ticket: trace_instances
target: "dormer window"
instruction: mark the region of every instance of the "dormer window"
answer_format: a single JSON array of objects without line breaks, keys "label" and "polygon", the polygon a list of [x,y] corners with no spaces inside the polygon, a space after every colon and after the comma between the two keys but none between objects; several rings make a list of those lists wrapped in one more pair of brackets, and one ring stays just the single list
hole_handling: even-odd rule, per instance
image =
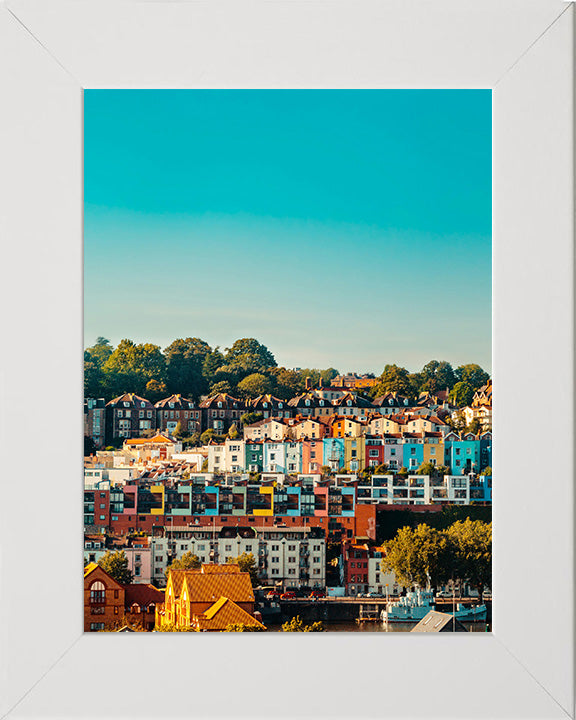
[{"label": "dormer window", "polygon": [[130,407],[130,403],[128,401],[124,401],[123,404],[124,407]]},{"label": "dormer window", "polygon": [[348,400],[347,403],[348,406],[351,406],[352,405],[352,401],[350,400]]},{"label": "dormer window", "polygon": [[319,404],[321,405],[319,406],[324,406],[324,401],[322,400],[320,400]]},{"label": "dormer window", "polygon": [[310,406],[310,400],[306,400],[305,403],[306,406]]},{"label": "dormer window", "polygon": [[141,401],[141,407],[144,408],[145,406],[145,402],[143,401]]},{"label": "dormer window", "polygon": [[392,405],[393,404],[393,400],[391,399],[389,399],[389,405]]},{"label": "dormer window", "polygon": [[264,409],[265,408],[269,407],[268,406],[268,405],[265,401],[263,404]]},{"label": "dormer window", "polygon": [[283,408],[283,404],[281,401],[278,405],[279,408]]},{"label": "dormer window", "polygon": [[218,402],[218,408],[222,408],[222,402]]},{"label": "dormer window", "polygon": [[170,402],[169,405],[170,408],[174,408],[174,403],[172,402]]}]

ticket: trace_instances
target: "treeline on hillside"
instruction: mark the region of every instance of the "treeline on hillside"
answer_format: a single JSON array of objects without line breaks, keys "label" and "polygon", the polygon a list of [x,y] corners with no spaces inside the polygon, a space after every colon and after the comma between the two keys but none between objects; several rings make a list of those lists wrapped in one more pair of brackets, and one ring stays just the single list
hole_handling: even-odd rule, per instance
[{"label": "treeline on hillside", "polygon": [[[229,349],[213,348],[206,342],[198,338],[177,339],[164,349],[152,343],[136,343],[124,338],[115,349],[105,337],[99,337],[93,346],[84,351],[84,391],[86,397],[103,398],[107,401],[125,392],[133,392],[155,402],[174,393],[196,400],[205,395],[226,392],[236,397],[247,398],[269,393],[286,400],[304,392],[307,376],[315,387],[321,378],[325,386],[340,373],[334,368],[320,369],[309,368],[296,370],[278,366],[273,354],[267,347],[254,338],[237,339]],[[366,396],[375,397],[392,391],[414,397],[424,390],[434,392],[448,388],[455,404],[461,407],[470,404],[475,390],[484,384],[490,376],[477,364],[462,365],[454,370],[449,362],[435,360],[426,364],[420,373],[410,373],[404,368],[394,365],[386,365],[376,384]]]}]

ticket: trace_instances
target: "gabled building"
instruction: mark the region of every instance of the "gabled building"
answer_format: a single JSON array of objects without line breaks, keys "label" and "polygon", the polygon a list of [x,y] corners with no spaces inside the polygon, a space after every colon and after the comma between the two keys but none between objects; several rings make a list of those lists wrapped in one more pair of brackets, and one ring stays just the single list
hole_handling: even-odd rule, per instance
[{"label": "gabled building", "polygon": [[[173,625],[180,630],[191,629],[208,629],[205,623],[216,616],[224,604],[223,599],[231,603],[230,608],[237,607],[250,617],[255,624],[262,625],[254,618],[255,600],[249,573],[240,572],[239,566],[234,564],[205,564],[198,570],[170,570],[164,597],[164,603],[156,606],[156,628]],[[247,624],[251,622],[242,615]]]},{"label": "gabled building", "polygon": [[334,416],[330,428],[330,433],[332,437],[340,438],[355,437],[359,437],[363,435],[366,429],[366,423],[354,417]]},{"label": "gabled building", "polygon": [[365,417],[371,412],[373,412],[375,408],[372,402],[361,397],[347,393],[347,394],[332,402],[333,407],[338,415],[347,416],[360,416]]},{"label": "gabled building", "polygon": [[400,411],[405,411],[411,404],[410,397],[394,392],[379,396],[372,401],[373,406],[380,414],[385,415],[394,414]]},{"label": "gabled building", "polygon": [[276,418],[287,418],[291,417],[291,411],[287,401],[278,398],[270,394],[265,394],[257,397],[249,402],[250,406],[249,410],[253,412],[257,412],[261,413],[264,419],[273,417]]},{"label": "gabled building", "polygon": [[163,432],[173,433],[179,422],[183,431],[190,434],[202,431],[202,411],[195,401],[184,397],[179,394],[174,394],[169,397],[159,401],[155,405],[158,429]]},{"label": "gabled building", "polygon": [[294,415],[310,416],[329,415],[334,412],[334,407],[330,401],[318,396],[313,390],[302,394],[288,401],[289,406]]},{"label": "gabled building", "polygon": [[244,440],[274,440],[281,441],[286,437],[289,427],[285,422],[279,419],[267,418],[243,427]]},{"label": "gabled building", "polygon": [[154,429],[156,422],[155,409],[151,402],[133,393],[124,393],[106,404],[106,442],[119,438],[127,438],[140,437],[146,432]]},{"label": "gabled building", "polygon": [[244,402],[225,393],[221,393],[207,398],[200,403],[199,407],[202,412],[202,427],[205,429],[213,429],[216,433],[221,434],[228,431],[232,424],[238,424],[243,413],[246,412],[246,406]]}]

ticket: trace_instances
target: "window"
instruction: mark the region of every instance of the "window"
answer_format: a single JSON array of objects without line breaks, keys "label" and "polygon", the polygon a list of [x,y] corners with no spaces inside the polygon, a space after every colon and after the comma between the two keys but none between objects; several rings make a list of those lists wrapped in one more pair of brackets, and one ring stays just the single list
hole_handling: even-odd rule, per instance
[{"label": "window", "polygon": [[271,571],[272,576],[273,575],[277,575],[279,574],[279,570],[277,568],[273,568]]},{"label": "window", "polygon": [[103,521],[106,519],[105,515],[100,515],[99,518],[102,522]]},{"label": "window", "polygon": [[232,546],[230,545],[225,545],[225,550],[226,552],[230,552],[232,550]]},{"label": "window", "polygon": [[289,545],[288,548],[289,551],[294,551],[296,550],[296,546],[294,545]]},{"label": "window", "polygon": [[291,575],[295,575],[296,573],[296,572],[295,568],[289,568],[288,570],[288,574]]},{"label": "window", "polygon": [[250,552],[252,550],[252,546],[250,545],[246,545],[246,552]]},{"label": "window", "polygon": [[101,604],[105,602],[105,588],[104,584],[100,581],[95,581],[90,587],[90,604]]},{"label": "window", "polygon": [[91,623],[90,626],[90,631],[96,631],[103,630],[104,628],[104,623]]},{"label": "window", "polygon": [[276,557],[272,557],[271,560],[272,563],[277,563],[279,562],[279,558],[275,556]]},{"label": "window", "polygon": [[318,557],[314,557],[313,559],[313,563],[320,563],[320,558]]},{"label": "window", "polygon": [[272,551],[277,551],[279,550],[279,546],[277,545],[272,545],[271,548]]},{"label": "window", "polygon": [[140,576],[141,574],[141,567],[140,565],[136,565],[135,568],[135,573],[134,571],[135,576]]},{"label": "window", "polygon": [[290,563],[294,563],[296,562],[296,558],[292,556],[288,558],[288,562]]}]

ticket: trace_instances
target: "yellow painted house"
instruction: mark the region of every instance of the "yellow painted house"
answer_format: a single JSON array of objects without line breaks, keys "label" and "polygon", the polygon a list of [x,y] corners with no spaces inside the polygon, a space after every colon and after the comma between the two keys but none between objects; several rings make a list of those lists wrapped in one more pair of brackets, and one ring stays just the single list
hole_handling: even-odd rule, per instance
[{"label": "yellow painted house", "polygon": [[362,471],[365,467],[365,439],[362,435],[355,437],[348,437],[344,438],[344,465],[347,471],[356,473]]}]

